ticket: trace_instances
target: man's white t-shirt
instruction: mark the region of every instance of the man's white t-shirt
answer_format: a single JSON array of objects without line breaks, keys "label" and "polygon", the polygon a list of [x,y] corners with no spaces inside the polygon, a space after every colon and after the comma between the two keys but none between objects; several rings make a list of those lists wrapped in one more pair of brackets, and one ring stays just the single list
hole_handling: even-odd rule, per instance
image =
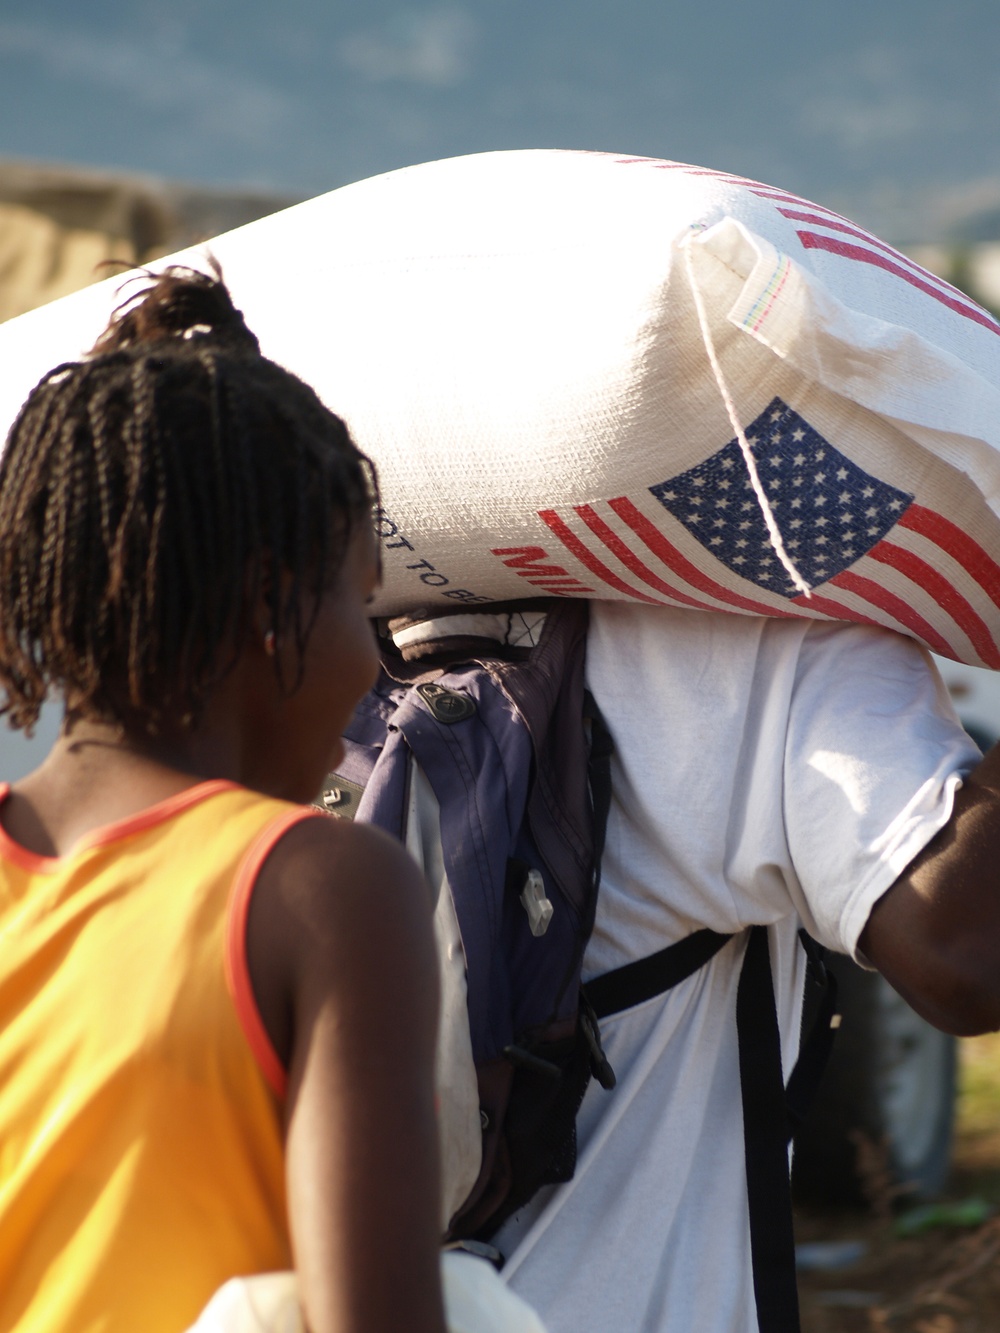
[{"label": "man's white t-shirt", "polygon": [[[960,777],[979,760],[926,653],[911,641],[875,628],[595,603],[587,647],[587,678],[614,738],[613,789],[596,926],[584,960],[586,980],[706,927],[728,934],[767,924],[786,1077],[797,1053],[805,962],[796,934],[801,925],[828,947],[852,954],[872,906],[948,818]],[[744,935],[672,991],[602,1022],[603,1044],[619,1081],[611,1093],[591,1083],[578,1122],[579,1157],[573,1181],[545,1191],[505,1225],[496,1242],[509,1259],[503,1274],[555,1333],[750,1333],[757,1328],[750,1254],[735,1009]]]}]

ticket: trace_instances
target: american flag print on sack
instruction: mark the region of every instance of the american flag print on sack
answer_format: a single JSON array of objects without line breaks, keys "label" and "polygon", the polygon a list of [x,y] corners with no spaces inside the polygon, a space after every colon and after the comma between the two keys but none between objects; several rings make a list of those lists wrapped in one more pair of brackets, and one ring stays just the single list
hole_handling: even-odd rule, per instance
[{"label": "american flag print on sack", "polygon": [[[838,450],[798,412],[776,397],[745,431],[760,479],[791,561],[810,588],[808,597],[796,589],[774,549],[737,440],[733,439],[704,461],[647,489],[696,545],[650,519],[628,495],[573,507],[572,515],[547,509],[538,512],[549,529],[598,582],[633,600],[711,610],[727,609],[778,617],[816,616],[892,627],[913,634],[943,656],[968,660],[971,651],[985,666],[1000,668],[1000,649],[983,616],[984,602],[1000,608],[1000,568],[970,536],[947,517],[917,502],[915,496],[868,472]],[[580,594],[580,584],[562,589],[554,579],[547,590]],[[722,567],[711,577],[715,560]]]},{"label": "american flag print on sack", "polygon": [[[746,432],[767,499],[782,534],[785,550],[807,584],[814,587],[835,577],[879,544],[915,499],[868,474],[842,454],[791,408],[776,397]],[[730,569],[760,587],[792,599],[799,593],[776,555],[737,440],[733,439],[720,451],[693,468],[649,489],[706,549]]]}]

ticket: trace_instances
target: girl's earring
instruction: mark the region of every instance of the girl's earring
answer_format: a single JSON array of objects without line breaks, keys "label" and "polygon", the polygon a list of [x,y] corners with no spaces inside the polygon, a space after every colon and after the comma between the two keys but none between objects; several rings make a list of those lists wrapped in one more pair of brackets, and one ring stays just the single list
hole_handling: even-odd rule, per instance
[{"label": "girl's earring", "polygon": [[274,657],[276,653],[276,636],[273,628],[266,631],[263,638],[263,645],[266,656]]}]

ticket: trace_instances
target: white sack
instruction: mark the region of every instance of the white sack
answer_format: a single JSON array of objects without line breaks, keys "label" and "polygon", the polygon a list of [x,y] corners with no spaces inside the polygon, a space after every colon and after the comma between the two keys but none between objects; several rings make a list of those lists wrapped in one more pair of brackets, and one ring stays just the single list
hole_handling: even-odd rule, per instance
[{"label": "white sack", "polygon": [[[441,1274],[448,1333],[546,1333],[536,1313],[503,1283],[496,1271],[485,1261],[459,1252],[443,1252],[441,1259]],[[299,1307],[295,1273],[280,1272],[230,1280],[222,1286],[187,1333],[306,1333]],[[405,1311],[400,1311],[400,1329],[406,1328]]]},{"label": "white sack", "polygon": [[[311,381],[378,464],[382,483],[385,580],[377,612],[553,593],[758,613],[872,621],[911,633],[940,654],[1000,667],[1000,326],[968,298],[838,215],[767,186],[678,163],[573,152],[524,151],[477,155],[413,167],[347,187],[221,237],[211,247],[265,352]],[[0,420],[6,425],[39,375],[93,343],[122,283],[117,278],[0,326]],[[732,420],[744,428],[774,520],[769,531]],[[781,543],[813,597],[799,593],[773,548]],[[707,338],[698,320],[693,286],[704,301]]]}]

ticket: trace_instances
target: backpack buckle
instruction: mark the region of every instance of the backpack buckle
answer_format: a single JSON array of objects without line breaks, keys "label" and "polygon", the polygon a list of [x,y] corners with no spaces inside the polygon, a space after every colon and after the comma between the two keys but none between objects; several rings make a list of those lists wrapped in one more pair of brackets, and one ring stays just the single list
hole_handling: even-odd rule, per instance
[{"label": "backpack buckle", "polygon": [[612,1090],[616,1085],[616,1076],[601,1044],[600,1033],[597,1019],[591,1006],[584,993],[581,991],[579,1011],[579,1025],[589,1050],[592,1071],[600,1086],[606,1090]]},{"label": "backpack buckle", "polygon": [[433,717],[439,722],[449,725],[468,719],[476,713],[476,706],[474,701],[466,695],[448,689],[434,682],[426,682],[416,686],[417,691],[425,701]]},{"label": "backpack buckle", "polygon": [[524,886],[520,894],[520,901],[526,912],[532,935],[536,937],[544,935],[547,930],[553,915],[553,904],[546,894],[542,875],[537,869],[533,868],[528,870]]},{"label": "backpack buckle", "polygon": [[336,774],[329,774],[324,784],[324,788],[314,804],[328,814],[338,818],[353,819],[364,792],[364,786],[343,778]]}]

